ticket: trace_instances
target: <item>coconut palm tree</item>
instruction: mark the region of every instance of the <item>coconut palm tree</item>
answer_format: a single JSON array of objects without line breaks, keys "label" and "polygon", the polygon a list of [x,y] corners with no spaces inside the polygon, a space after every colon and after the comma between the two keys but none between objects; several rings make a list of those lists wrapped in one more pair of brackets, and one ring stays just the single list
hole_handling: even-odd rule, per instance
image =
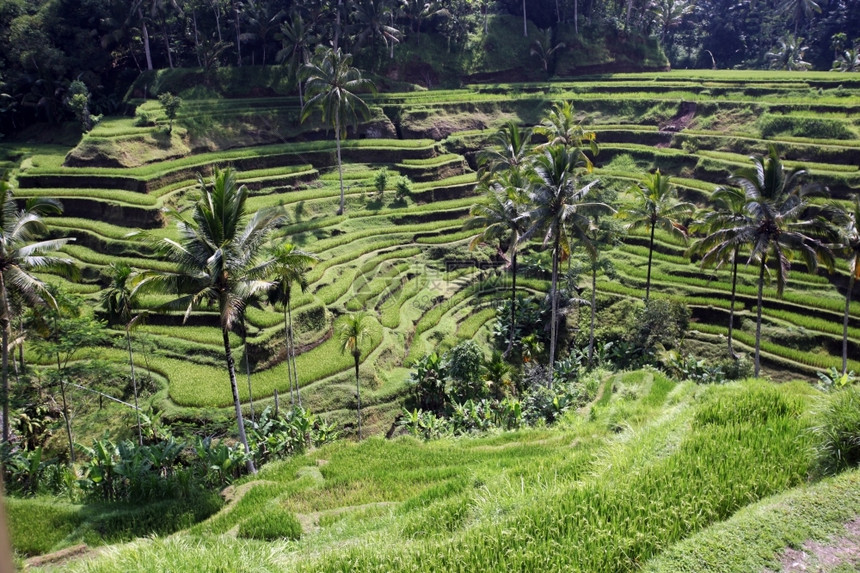
[{"label": "coconut palm tree", "polygon": [[359,70],[351,66],[353,55],[342,53],[340,49],[323,48],[318,50],[311,62],[303,66],[300,72],[300,80],[305,82],[306,101],[302,109],[302,121],[308,118],[317,107],[321,108],[323,121],[330,123],[335,131],[340,189],[340,206],[337,214],[342,215],[345,209],[345,204],[341,152],[341,138],[346,136],[346,127],[349,122],[356,124],[359,116],[365,118],[369,116],[370,111],[366,103],[356,94],[360,91],[370,91],[375,93],[375,86],[371,80],[363,78]]},{"label": "coconut palm tree", "polygon": [[225,356],[237,420],[239,437],[248,455],[247,468],[252,474],[256,471],[251,457],[244,424],[236,379],[235,366],[229,334],[241,319],[247,301],[254,296],[266,292],[273,284],[266,279],[272,270],[273,260],[262,256],[263,248],[272,229],[283,221],[283,217],[278,211],[266,209],[249,216],[246,205],[248,194],[246,187],[238,185],[233,169],[221,169],[216,167],[210,184],[199,176],[198,183],[201,197],[194,206],[191,220],[184,219],[177,213],[180,241],[165,239],[162,244],[167,257],[179,267],[179,272],[150,275],[141,282],[141,286],[153,282],[165,283],[181,296],[173,302],[173,306],[185,307],[185,321],[195,307],[205,304],[216,304],[219,312]]},{"label": "coconut palm tree", "polygon": [[491,146],[481,150],[478,154],[477,159],[479,167],[479,173],[483,179],[491,178],[496,174],[508,171],[517,171],[521,176],[529,165],[531,149],[531,141],[533,133],[531,129],[521,129],[515,122],[510,121],[490,138]]},{"label": "coconut palm tree", "polygon": [[639,184],[631,189],[635,197],[635,201],[627,205],[619,211],[619,216],[630,221],[625,227],[626,231],[645,226],[650,232],[645,301],[647,305],[650,294],[650,284],[655,230],[658,226],[668,232],[687,240],[687,229],[681,222],[681,218],[691,214],[694,208],[692,204],[678,200],[676,189],[671,185],[670,176],[663,176],[658,169],[654,174],[649,175]]},{"label": "coconut palm tree", "polygon": [[572,102],[556,102],[544,118],[539,126],[535,128],[535,132],[547,138],[547,143],[537,148],[542,150],[550,146],[561,145],[569,149],[576,149],[587,170],[591,172],[593,168],[592,161],[584,151],[587,146],[593,155],[599,154],[599,148],[596,142],[596,133],[585,129],[576,118]]},{"label": "coconut palm tree", "polygon": [[733,358],[737,357],[733,349],[733,327],[736,297],[737,271],[739,260],[739,250],[744,244],[745,237],[737,232],[738,228],[747,226],[751,223],[746,208],[746,197],[743,191],[736,187],[720,187],[714,191],[711,198],[715,208],[692,226],[693,230],[703,232],[707,235],[699,240],[690,248],[690,254],[701,254],[701,268],[713,265],[717,268],[728,262],[732,264],[730,318],[728,328],[728,352]]},{"label": "coconut palm tree", "polygon": [[[282,48],[276,55],[276,61],[287,66],[289,74],[292,78],[300,68],[310,62],[310,47],[320,41],[310,26],[302,17],[298,10],[294,9],[290,13],[288,20],[281,24],[279,36],[282,43]],[[301,80],[297,79],[297,83],[300,107],[304,105],[303,88]]]},{"label": "coconut palm tree", "polygon": [[556,354],[558,319],[558,276],[559,264],[569,256],[571,240],[575,238],[590,252],[595,248],[587,235],[592,228],[591,216],[612,211],[608,205],[600,202],[587,202],[586,197],[598,181],[594,180],[583,186],[579,186],[578,172],[583,168],[580,155],[576,149],[566,149],[563,145],[548,147],[535,161],[532,185],[529,197],[535,207],[527,214],[531,223],[523,238],[529,238],[542,232],[544,246],[552,243],[551,326],[549,365],[552,371]]},{"label": "coconut palm tree", "polygon": [[10,390],[9,367],[9,349],[12,336],[12,308],[10,302],[12,295],[20,297],[31,306],[56,305],[46,285],[30,271],[56,269],[71,273],[76,270],[71,260],[49,255],[73,239],[61,239],[34,241],[37,236],[47,234],[42,215],[59,214],[62,210],[58,202],[45,199],[32,199],[20,210],[13,196],[12,186],[6,180],[0,180],[0,354],[2,354],[0,392],[2,403],[2,441],[7,443],[10,437],[9,402]]},{"label": "coconut palm tree", "polygon": [[518,249],[522,238],[528,228],[526,209],[527,198],[525,192],[526,180],[517,170],[498,175],[496,182],[488,186],[485,201],[472,206],[470,213],[471,218],[465,224],[466,229],[480,229],[470,243],[470,250],[475,248],[480,244],[498,240],[499,251],[512,272],[511,302],[511,323],[505,357],[511,354],[516,332],[516,290]]},{"label": "coconut palm tree", "polygon": [[132,344],[130,331],[142,316],[133,314],[137,301],[137,293],[133,288],[133,271],[128,264],[122,262],[110,264],[110,275],[111,281],[107,288],[100,292],[101,303],[107,314],[109,322],[119,322],[125,327],[126,340],[131,378],[133,387],[139,444],[143,445],[140,413]]},{"label": "coconut palm tree", "polygon": [[801,71],[809,69],[813,65],[803,59],[809,47],[804,45],[804,39],[791,34],[787,34],[778,40],[777,46],[773,51],[766,54],[766,58],[771,61],[770,68],[789,71]]},{"label": "coconut palm tree", "polygon": [[860,276],[860,225],[860,197],[855,195],[853,209],[844,213],[844,218],[840,225],[840,238],[837,250],[837,255],[848,260],[849,281],[846,293],[846,301],[843,322],[843,341],[842,350],[843,354],[842,369],[843,377],[847,372],[848,346],[848,329],[850,305],[855,282]]},{"label": "coconut palm tree", "polygon": [[[269,301],[273,304],[279,303],[283,306],[285,330],[286,364],[290,390],[291,404],[295,405],[296,401],[302,406],[297,372],[290,303],[293,284],[298,284],[300,289],[304,291],[308,284],[306,272],[313,263],[319,260],[315,255],[301,250],[291,243],[284,242],[274,247],[270,252],[273,263],[271,271],[276,280],[268,292]],[[295,396],[293,389],[295,385]]]},{"label": "coconut palm tree", "polygon": [[370,335],[370,330],[367,323],[368,317],[363,311],[347,316],[340,326],[338,332],[339,339],[342,353],[350,352],[354,360],[356,387],[358,430],[358,436],[360,441],[362,437],[361,399],[360,392],[359,361],[361,353],[361,348],[365,341]]},{"label": "coconut palm tree", "polygon": [[771,146],[767,157],[756,156],[751,158],[753,166],[738,170],[729,179],[730,184],[740,187],[745,194],[749,223],[733,230],[733,241],[741,244],[748,243],[752,245],[749,261],[757,261],[759,265],[755,358],[755,376],[760,374],[760,346],[763,286],[769,258],[776,259],[775,270],[778,294],[782,295],[790,267],[790,253],[798,253],[804,260],[809,270],[814,271],[820,261],[832,268],[834,255],[821,239],[826,237],[824,225],[819,218],[810,215],[810,199],[824,194],[822,187],[812,184],[802,185],[802,179],[806,173],[804,169],[785,170],[775,147]]}]

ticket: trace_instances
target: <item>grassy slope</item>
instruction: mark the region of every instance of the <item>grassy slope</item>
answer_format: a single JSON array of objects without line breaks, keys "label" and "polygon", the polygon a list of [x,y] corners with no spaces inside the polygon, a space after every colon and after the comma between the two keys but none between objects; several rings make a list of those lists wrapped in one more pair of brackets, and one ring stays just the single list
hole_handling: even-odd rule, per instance
[{"label": "grassy slope", "polygon": [[[592,412],[570,413],[560,427],[424,443],[406,437],[390,441],[374,438],[360,444],[336,443],[301,457],[264,468],[258,476],[238,488],[244,495],[211,519],[171,538],[142,540],[110,549],[93,561],[64,566],[64,571],[192,571],[213,569],[259,571],[397,571],[402,570],[449,571],[510,570],[635,571],[649,559],[665,554],[677,561],[690,553],[691,544],[675,544],[700,530],[706,539],[713,527],[750,503],[804,484],[810,467],[810,409],[819,395],[804,384],[775,385],[754,381],[707,388],[673,383],[652,370],[613,375]],[[826,504],[811,529],[785,527],[788,542],[811,531],[825,532],[856,508],[856,494],[838,511],[832,510],[841,492],[857,482],[854,473],[770,503],[776,507],[790,499],[821,495]],[[260,542],[236,537],[243,523],[275,507],[291,511],[301,522],[305,533],[299,541]],[[781,540],[760,551],[768,560],[782,548],[782,533],[775,534]],[[795,504],[800,516],[813,515],[808,502]]]}]

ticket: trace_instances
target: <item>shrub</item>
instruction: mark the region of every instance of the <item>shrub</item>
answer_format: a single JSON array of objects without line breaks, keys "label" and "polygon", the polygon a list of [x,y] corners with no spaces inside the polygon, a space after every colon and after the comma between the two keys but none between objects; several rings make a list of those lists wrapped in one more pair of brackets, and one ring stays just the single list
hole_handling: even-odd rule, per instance
[{"label": "shrub", "polygon": [[448,355],[447,369],[451,384],[448,394],[452,401],[461,404],[471,399],[479,399],[485,397],[487,393],[487,388],[482,376],[484,368],[483,364],[484,358],[481,350],[477,343],[471,340],[467,340],[451,349]]},{"label": "shrub", "polygon": [[383,194],[386,188],[388,180],[388,175],[387,168],[384,167],[378,171],[374,179],[374,187],[379,195]]},{"label": "shrub", "polygon": [[152,127],[156,125],[155,119],[151,116],[149,112],[145,110],[138,109],[135,115],[135,120],[134,125],[137,127]]},{"label": "shrub", "polygon": [[401,176],[397,179],[395,188],[396,190],[396,197],[400,199],[412,193],[412,183],[410,179],[406,176]]},{"label": "shrub", "polygon": [[238,533],[239,537],[268,541],[273,541],[283,539],[296,540],[301,538],[302,530],[301,525],[294,514],[280,505],[276,505],[254,514],[240,524]]},{"label": "shrub", "polygon": [[415,365],[414,370],[410,376],[409,383],[412,389],[413,399],[418,407],[435,412],[441,412],[445,405],[447,398],[445,386],[447,373],[441,357],[436,352],[423,356]]},{"label": "shrub", "polygon": [[825,405],[820,414],[821,423],[813,429],[817,439],[817,462],[819,470],[824,474],[834,473],[857,466],[860,462],[860,387],[853,386],[842,390],[838,391],[829,396]]}]

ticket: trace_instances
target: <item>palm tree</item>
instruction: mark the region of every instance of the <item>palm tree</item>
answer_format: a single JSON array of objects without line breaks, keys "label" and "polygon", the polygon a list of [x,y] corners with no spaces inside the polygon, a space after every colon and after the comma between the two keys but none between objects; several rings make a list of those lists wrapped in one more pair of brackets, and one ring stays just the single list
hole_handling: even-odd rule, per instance
[{"label": "palm tree", "polygon": [[471,218],[465,224],[466,229],[481,229],[470,243],[470,249],[474,249],[479,244],[497,240],[499,244],[499,251],[506,261],[512,273],[511,304],[511,323],[505,357],[511,354],[516,332],[516,299],[517,257],[519,244],[528,227],[528,221],[525,213],[526,199],[524,178],[518,172],[512,171],[498,176],[497,181],[487,189],[486,201],[473,205],[470,211]]},{"label": "palm tree", "polygon": [[338,333],[342,353],[350,352],[354,359],[354,363],[356,383],[356,387],[358,426],[358,432],[359,440],[362,439],[361,406],[359,370],[359,361],[361,353],[361,348],[365,341],[370,335],[369,327],[367,324],[367,316],[363,311],[359,313],[348,315],[341,324]]},{"label": "palm tree", "polygon": [[[305,21],[298,10],[292,10],[288,20],[281,24],[279,37],[282,43],[282,48],[276,55],[276,61],[286,64],[291,78],[303,66],[310,62],[310,46],[318,42],[318,37],[313,33],[311,28]],[[297,80],[300,107],[304,105],[302,82]]]},{"label": "palm tree", "polygon": [[545,72],[549,73],[554,54],[558,51],[564,49],[567,45],[563,42],[553,43],[553,31],[551,27],[544,29],[539,29],[540,37],[534,41],[530,49],[530,55],[536,56],[540,59],[543,68]]},{"label": "palm tree", "polygon": [[794,24],[793,36],[797,36],[801,20],[808,20],[812,19],[815,13],[821,13],[821,4],[827,2],[819,0],[782,0],[777,6],[778,11],[789,15]]},{"label": "palm tree", "polygon": [[480,151],[478,155],[479,172],[483,178],[490,177],[498,173],[509,171],[517,171],[521,174],[525,172],[529,162],[531,150],[530,146],[533,133],[531,129],[521,129],[515,122],[510,121],[490,138],[491,146]]},{"label": "palm tree", "polygon": [[[297,398],[298,406],[302,406],[297,372],[290,303],[293,284],[297,283],[302,291],[306,289],[308,284],[306,273],[307,269],[315,262],[319,260],[315,255],[301,250],[291,243],[284,242],[272,249],[270,255],[273,260],[272,273],[276,280],[268,292],[269,300],[272,304],[282,303],[284,314],[286,358],[287,372],[290,389],[291,404],[295,405]],[[292,391],[295,385],[295,397]]]},{"label": "palm tree", "polygon": [[534,131],[547,138],[547,143],[537,148],[541,150],[550,146],[561,145],[569,149],[576,149],[587,170],[591,172],[593,166],[590,158],[584,152],[583,148],[587,146],[593,155],[599,154],[599,148],[596,142],[596,133],[583,128],[580,122],[576,119],[573,105],[570,101],[554,104],[541,123]]},{"label": "palm tree", "polygon": [[244,13],[248,20],[249,26],[255,31],[250,34],[242,35],[246,37],[251,36],[256,38],[262,45],[262,59],[261,64],[265,66],[267,58],[267,45],[269,38],[274,31],[277,30],[286,13],[284,9],[279,9],[274,13],[275,7],[266,2],[247,0]]},{"label": "palm tree", "polygon": [[730,184],[740,187],[745,194],[747,211],[750,217],[748,223],[732,231],[733,241],[741,244],[750,243],[752,247],[749,261],[756,260],[759,264],[755,361],[755,376],[760,374],[760,347],[763,288],[768,259],[772,256],[777,262],[775,267],[778,295],[782,294],[790,267],[790,253],[795,252],[801,255],[810,271],[814,271],[820,261],[832,268],[833,254],[817,236],[824,236],[824,227],[820,220],[809,215],[810,199],[823,194],[823,189],[816,185],[802,185],[802,179],[806,172],[802,168],[786,172],[775,148],[771,145],[767,157],[751,156],[754,166],[737,170],[729,179]]},{"label": "palm tree", "polygon": [[744,236],[737,233],[737,229],[751,224],[746,209],[746,197],[743,191],[736,187],[720,187],[710,196],[716,207],[704,216],[703,220],[692,225],[694,229],[708,234],[691,246],[690,253],[701,254],[701,268],[712,265],[718,268],[729,261],[732,265],[731,276],[731,294],[730,317],[728,328],[728,351],[730,356],[737,358],[733,348],[733,326],[736,297],[737,271],[739,260],[739,249],[743,244]]},{"label": "palm tree", "polygon": [[191,221],[185,220],[177,213],[180,242],[165,238],[163,244],[167,257],[179,266],[179,272],[150,275],[148,279],[168,283],[180,296],[172,305],[185,307],[185,321],[194,308],[204,303],[218,304],[225,356],[237,420],[239,437],[248,455],[247,468],[252,474],[256,471],[251,457],[244,424],[236,379],[235,366],[229,333],[240,320],[247,301],[254,296],[266,292],[273,284],[264,278],[270,274],[273,260],[261,256],[265,242],[273,228],[282,222],[283,217],[279,212],[269,209],[260,211],[249,217],[246,206],[248,192],[245,186],[238,186],[235,172],[228,168],[223,170],[216,167],[210,185],[200,176],[198,180],[201,197],[194,206]]},{"label": "palm tree", "polygon": [[804,39],[788,34],[778,40],[778,44],[774,51],[766,53],[766,58],[771,61],[770,68],[789,71],[800,71],[809,69],[813,65],[803,59],[808,47],[803,45]]},{"label": "palm tree", "polygon": [[56,251],[72,239],[58,239],[33,242],[35,237],[46,233],[46,227],[42,219],[42,215],[59,214],[62,210],[58,202],[46,199],[35,199],[28,201],[24,209],[19,210],[10,183],[0,179],[0,354],[2,354],[0,391],[2,402],[2,442],[8,442],[10,437],[10,411],[9,349],[12,332],[11,326],[13,317],[10,302],[12,294],[20,297],[31,306],[56,305],[46,284],[31,274],[31,270],[43,270],[56,269],[71,272],[76,270],[71,260],[52,256],[46,253]]},{"label": "palm tree", "polygon": [[378,41],[381,39],[387,49],[393,49],[393,45],[399,42],[402,35],[399,29],[386,23],[391,21],[392,8],[383,0],[359,0],[355,5],[355,23],[358,29],[355,47],[357,51],[369,41],[371,45],[372,55],[371,61],[373,67],[377,62],[377,51]]},{"label": "palm tree", "polygon": [[680,223],[680,218],[692,212],[693,205],[686,202],[680,202],[677,198],[677,192],[671,184],[669,176],[663,176],[658,169],[654,174],[648,176],[638,185],[631,189],[636,198],[635,202],[629,204],[618,213],[621,218],[632,220],[625,227],[626,231],[641,227],[648,227],[650,231],[645,303],[647,304],[650,294],[650,281],[652,264],[655,229],[659,227],[686,240],[687,236],[687,229]]},{"label": "palm tree", "polygon": [[111,282],[105,290],[101,291],[100,296],[103,307],[107,313],[109,322],[118,322],[124,325],[130,370],[133,387],[139,444],[143,445],[141,421],[132,345],[130,331],[140,318],[140,314],[134,316],[133,311],[137,301],[137,293],[132,289],[133,272],[129,264],[121,263],[111,263],[110,270]]},{"label": "palm tree", "polygon": [[840,226],[840,239],[838,247],[838,255],[848,260],[849,281],[846,293],[846,301],[843,322],[843,351],[842,372],[844,376],[847,372],[848,344],[848,329],[850,305],[855,282],[860,276],[860,226],[860,196],[855,196],[853,208],[851,211],[844,213],[844,218]]},{"label": "palm tree", "polygon": [[592,227],[590,216],[599,213],[612,211],[605,203],[584,201],[588,194],[599,181],[595,180],[579,188],[578,173],[582,167],[579,152],[559,145],[548,148],[536,158],[530,199],[535,208],[527,214],[532,224],[523,237],[528,238],[538,233],[543,233],[543,245],[552,243],[551,326],[549,365],[551,371],[554,366],[557,342],[558,312],[558,264],[569,256],[571,239],[575,237],[590,252],[595,249],[587,234]]},{"label": "palm tree", "polygon": [[332,124],[335,130],[340,188],[340,206],[337,214],[343,214],[345,205],[341,153],[341,138],[346,136],[346,126],[349,119],[355,124],[359,115],[365,118],[371,114],[368,106],[355,92],[367,90],[375,93],[375,87],[372,81],[363,77],[358,69],[351,66],[352,55],[343,53],[338,49],[325,48],[317,51],[311,63],[304,65],[300,74],[300,80],[305,81],[306,95],[307,99],[302,109],[302,121],[306,120],[317,106],[321,107],[323,120]]}]

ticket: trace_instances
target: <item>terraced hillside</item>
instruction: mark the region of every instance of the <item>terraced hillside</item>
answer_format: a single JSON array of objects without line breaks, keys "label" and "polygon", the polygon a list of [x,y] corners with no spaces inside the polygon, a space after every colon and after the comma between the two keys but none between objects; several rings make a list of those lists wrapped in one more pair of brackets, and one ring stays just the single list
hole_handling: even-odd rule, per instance
[{"label": "terraced hillside", "polygon": [[[475,154],[505,120],[534,126],[553,101],[571,100],[587,125],[595,130],[600,147],[595,173],[603,185],[624,189],[655,168],[672,175],[684,198],[701,204],[729,174],[774,142],[789,165],[801,164],[841,202],[860,190],[860,80],[844,73],[706,72],[629,74],[546,84],[476,85],[459,90],[388,93],[372,96],[373,118],[352,131],[344,147],[347,214],[335,217],[339,190],[333,145],[320,125],[297,126],[298,103],[284,98],[186,101],[177,129],[168,137],[158,107],[149,101],[140,106],[157,125],[140,127],[130,118],[107,119],[73,149],[41,148],[15,155],[19,198],[47,196],[62,199],[66,215],[47,220],[56,233],[76,239],[63,250],[84,269],[82,282],[64,285],[95,300],[112,262],[124,261],[139,269],[168,269],[154,254],[153,240],[177,235],[165,209],[182,209],[194,197],[197,173],[209,173],[213,165],[233,165],[252,193],[251,208],[282,206],[290,220],[277,234],[319,256],[305,292],[294,292],[291,304],[301,351],[297,365],[305,404],[350,428],[354,403],[350,355],[341,353],[331,335],[344,314],[366,308],[374,318],[371,341],[360,359],[367,423],[376,434],[388,430],[399,410],[410,362],[431,350],[453,346],[460,339],[489,336],[495,303],[506,287],[492,249],[468,251],[470,233],[461,229],[470,206],[478,200]],[[147,340],[152,352],[140,357],[138,367],[150,370],[161,389],[151,400],[155,411],[166,421],[226,417],[231,402],[214,313],[202,308],[183,326],[179,315],[159,309],[168,295],[147,295],[142,304],[153,312],[136,336]],[[844,264],[833,274],[809,274],[795,264],[784,298],[776,299],[774,287],[766,291],[764,356],[770,366],[812,376],[817,369],[841,365],[841,321],[847,277]],[[701,270],[684,255],[685,246],[659,235],[651,296],[678,298],[693,307],[695,345],[716,347],[725,334],[729,294],[728,271]],[[283,313],[263,303],[247,312],[247,338],[235,340],[237,359],[248,351],[255,408],[271,402],[275,390],[289,391],[283,358]],[[599,278],[598,289],[609,296],[642,298],[647,258],[646,236],[633,234],[611,253],[621,278]],[[735,336],[742,351],[752,345],[756,269],[741,266],[739,293],[741,325]],[[851,308],[849,356],[860,357],[860,302]],[[546,273],[522,278],[523,289],[537,293],[547,289]],[[372,182],[381,168],[388,168],[389,187],[379,195]],[[98,355],[123,364],[127,355],[119,348],[98,350]],[[411,181],[409,193],[394,189],[401,175]],[[242,384],[242,401],[247,405],[249,384]],[[583,297],[591,283],[583,280]]]}]

